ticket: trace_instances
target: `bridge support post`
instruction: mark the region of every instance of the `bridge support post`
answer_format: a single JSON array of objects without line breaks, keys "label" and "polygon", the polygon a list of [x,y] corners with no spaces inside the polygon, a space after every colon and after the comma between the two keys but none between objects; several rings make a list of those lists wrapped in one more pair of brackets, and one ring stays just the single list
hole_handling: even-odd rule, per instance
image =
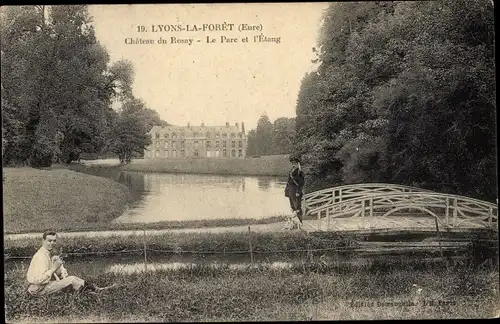
[{"label": "bridge support post", "polygon": [[326,209],[327,226],[327,230],[330,230],[330,216],[329,209]]},{"label": "bridge support post", "polygon": [[446,208],[445,213],[446,225],[449,226],[449,198],[446,198]]},{"label": "bridge support post", "polygon": [[453,227],[457,226],[456,225],[456,220],[458,211],[457,210],[457,200],[455,197],[453,200]]},{"label": "bridge support post", "polygon": [[362,203],[362,208],[361,212],[362,222],[363,229],[365,229],[365,206],[366,208],[365,200],[363,200]]},{"label": "bridge support post", "polygon": [[370,218],[374,217],[373,216],[373,198],[370,198],[370,206],[369,204],[370,210]]},{"label": "bridge support post", "polygon": [[321,229],[321,211],[319,211],[318,210],[317,215],[318,231],[322,230]]},{"label": "bridge support post", "polygon": [[493,209],[490,205],[489,210],[489,214],[488,223],[491,228],[492,223]]},{"label": "bridge support post", "polygon": [[448,262],[444,257],[444,256],[441,243],[441,234],[439,230],[439,227],[437,218],[435,216],[435,224],[437,232],[438,237],[438,241],[440,252],[441,257],[444,262],[447,269],[449,271]]}]

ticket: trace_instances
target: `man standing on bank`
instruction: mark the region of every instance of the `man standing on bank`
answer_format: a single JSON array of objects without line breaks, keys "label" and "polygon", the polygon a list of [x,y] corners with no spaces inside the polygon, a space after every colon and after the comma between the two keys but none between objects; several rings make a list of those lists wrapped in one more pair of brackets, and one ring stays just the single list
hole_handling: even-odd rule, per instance
[{"label": "man standing on bank", "polygon": [[86,291],[94,292],[105,289],[99,287],[94,284],[75,276],[68,276],[68,273],[63,264],[64,263],[60,256],[54,254],[54,250],[57,240],[57,234],[53,231],[47,231],[43,233],[43,240],[41,248],[35,253],[31,261],[27,274],[27,280],[29,284],[28,291],[31,295],[46,295],[60,291],[70,286],[75,291]]},{"label": "man standing on bank", "polygon": [[[285,190],[285,196],[289,198],[290,205],[293,212],[293,218],[292,223],[297,223],[297,226],[300,229],[302,225],[302,208],[301,201],[302,203],[303,190],[305,182],[305,177],[304,173],[301,168],[300,163],[300,158],[292,156],[290,160],[293,166],[289,173],[288,178]],[[298,218],[298,222],[296,222],[295,216]]]}]

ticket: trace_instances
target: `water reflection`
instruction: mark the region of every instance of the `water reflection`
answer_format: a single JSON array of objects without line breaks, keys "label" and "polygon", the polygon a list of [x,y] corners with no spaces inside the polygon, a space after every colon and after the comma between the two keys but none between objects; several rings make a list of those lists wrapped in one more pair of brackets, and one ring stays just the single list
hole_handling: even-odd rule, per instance
[{"label": "water reflection", "polygon": [[208,175],[147,173],[142,175],[144,180],[145,187],[148,193],[138,205],[127,210],[115,222],[153,222],[167,220],[189,220],[227,218],[263,218],[288,213],[288,206],[283,196],[283,184],[276,184],[277,180],[272,178],[265,179],[259,178],[236,176],[220,176]]},{"label": "water reflection", "polygon": [[259,177],[258,182],[259,189],[266,191],[271,187],[271,181],[269,179],[265,178],[260,178]]},{"label": "water reflection", "polygon": [[[216,269],[227,269],[233,271],[247,271],[256,268],[271,270],[291,270],[293,265],[291,262],[254,263],[221,263],[218,262],[214,263],[206,263],[209,268]],[[173,271],[193,268],[200,265],[199,263],[177,262],[170,262],[166,263],[151,263],[147,265],[148,271],[169,270]],[[125,274],[140,273],[144,271],[144,263],[137,262],[132,264],[114,264],[107,267],[104,272],[118,274]]]},{"label": "water reflection", "polygon": [[283,194],[286,179],[275,177],[258,177],[236,176],[189,174],[146,173],[122,171],[116,168],[91,168],[75,165],[73,170],[110,178],[129,187],[136,201],[114,222],[155,222],[169,220],[173,221],[230,218],[264,218],[289,213],[288,203]]}]

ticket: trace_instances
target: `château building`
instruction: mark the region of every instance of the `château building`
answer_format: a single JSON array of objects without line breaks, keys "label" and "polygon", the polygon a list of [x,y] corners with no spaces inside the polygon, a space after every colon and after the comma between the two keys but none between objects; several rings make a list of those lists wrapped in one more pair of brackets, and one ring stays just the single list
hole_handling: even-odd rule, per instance
[{"label": "ch\u00e2teau building", "polygon": [[145,148],[144,159],[165,158],[178,158],[197,157],[220,158],[244,158],[247,144],[247,139],[243,123],[232,126],[228,123],[224,126],[206,126],[203,124],[200,126],[192,126],[188,124],[187,126],[153,126],[149,133],[151,136],[152,144]]}]

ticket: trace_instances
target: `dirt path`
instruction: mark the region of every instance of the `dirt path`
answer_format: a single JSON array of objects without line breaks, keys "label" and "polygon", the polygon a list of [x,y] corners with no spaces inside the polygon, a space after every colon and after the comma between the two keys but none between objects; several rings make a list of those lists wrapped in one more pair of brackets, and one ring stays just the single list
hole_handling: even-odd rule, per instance
[{"label": "dirt path", "polygon": [[[303,230],[307,232],[322,231],[328,230],[333,231],[369,231],[385,229],[399,229],[404,230],[409,229],[413,230],[426,229],[435,229],[435,225],[434,220],[430,218],[414,217],[402,217],[389,217],[385,218],[381,217],[365,218],[364,222],[361,218],[352,218],[336,219],[332,221],[329,228],[325,218],[318,222],[318,220],[304,220]],[[244,232],[248,231],[248,225],[243,225],[239,226],[213,227],[176,229],[146,230],[147,235],[159,235],[169,233],[211,233],[234,232]],[[144,230],[117,230],[113,231],[97,231],[75,232],[60,232],[60,237],[91,236],[102,236],[133,235],[144,235]],[[250,227],[252,232],[281,232],[286,231],[284,221],[278,223],[251,225]],[[26,233],[22,234],[9,234],[3,236],[7,239],[40,238],[42,233]],[[467,227],[474,228],[478,228],[478,225],[471,224]]]},{"label": "dirt path", "polygon": [[[169,233],[210,233],[233,232],[244,232],[248,231],[248,225],[243,225],[239,226],[215,227],[193,228],[172,229],[150,230],[146,230],[147,235],[159,235]],[[59,232],[58,234],[62,237],[91,236],[105,236],[128,235],[144,235],[144,230],[114,230],[112,231],[96,231],[74,232]],[[285,223],[281,222],[280,223],[266,224],[251,225],[251,230],[255,232],[275,232],[284,231]],[[7,239],[18,239],[40,237],[42,233],[24,233],[22,234],[13,234],[3,235]],[[310,221],[304,221],[304,230],[310,231],[315,229],[309,223],[307,227],[305,222],[312,222]]]}]

